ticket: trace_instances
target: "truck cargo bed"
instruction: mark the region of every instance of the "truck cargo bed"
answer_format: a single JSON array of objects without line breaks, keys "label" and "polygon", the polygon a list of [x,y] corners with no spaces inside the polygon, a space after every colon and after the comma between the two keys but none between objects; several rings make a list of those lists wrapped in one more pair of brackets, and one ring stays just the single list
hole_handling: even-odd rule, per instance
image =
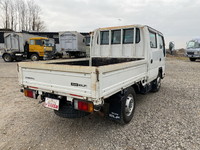
[{"label": "truck cargo bed", "polygon": [[147,65],[146,60],[142,59],[130,58],[92,58],[93,65],[89,67],[89,59],[63,60],[29,63],[31,62],[25,62],[19,63],[19,71],[20,83],[25,87],[36,87],[40,91],[51,92],[62,95],[66,96],[73,95],[78,95],[82,96],[81,98],[85,98],[89,100],[95,100],[95,104],[101,103],[101,99],[106,98],[135,83],[139,81],[144,80],[146,76]]},{"label": "truck cargo bed", "polygon": [[[92,58],[92,66],[98,67],[100,66],[109,65],[122,63],[134,61],[141,60],[144,58],[110,58],[94,57],[96,58]],[[73,60],[75,61],[59,62],[48,63],[51,64],[66,65],[74,65],[85,66],[89,66],[89,60],[83,60],[79,61]]]}]

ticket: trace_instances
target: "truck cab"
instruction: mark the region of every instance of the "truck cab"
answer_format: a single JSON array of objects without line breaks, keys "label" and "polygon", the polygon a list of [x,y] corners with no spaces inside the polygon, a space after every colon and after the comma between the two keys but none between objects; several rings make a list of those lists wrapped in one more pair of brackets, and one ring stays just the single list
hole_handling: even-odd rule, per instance
[{"label": "truck cab", "polygon": [[35,38],[30,38],[29,41],[29,49],[28,54],[30,58],[30,59],[34,61],[39,60],[39,58],[45,58],[49,57],[49,56],[53,51],[53,43],[50,43],[49,39],[48,38],[40,37],[33,37]]},{"label": "truck cab", "polygon": [[187,43],[186,52],[186,56],[189,57],[190,61],[195,61],[196,59],[200,59],[200,38],[198,39],[194,39],[190,41]]},{"label": "truck cab", "polygon": [[143,59],[147,61],[148,67],[148,82],[149,82],[156,78],[158,74],[158,68],[160,68],[161,72],[161,76],[164,76],[165,68],[165,46],[164,37],[162,33],[148,26],[138,25],[129,25],[127,26],[101,28],[94,31],[94,34],[92,39],[91,52],[90,52],[92,57],[96,57],[119,58],[130,58]]}]

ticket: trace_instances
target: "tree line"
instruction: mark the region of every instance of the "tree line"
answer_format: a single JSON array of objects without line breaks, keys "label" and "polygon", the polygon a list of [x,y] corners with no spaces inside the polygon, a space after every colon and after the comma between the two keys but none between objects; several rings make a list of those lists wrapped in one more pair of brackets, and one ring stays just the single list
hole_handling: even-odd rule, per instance
[{"label": "tree line", "polygon": [[35,0],[0,0],[0,23],[1,27],[7,29],[11,29],[15,31],[20,31],[24,30],[29,31],[41,31],[45,30],[45,25],[43,20],[42,22],[41,13],[41,8],[33,1]]}]

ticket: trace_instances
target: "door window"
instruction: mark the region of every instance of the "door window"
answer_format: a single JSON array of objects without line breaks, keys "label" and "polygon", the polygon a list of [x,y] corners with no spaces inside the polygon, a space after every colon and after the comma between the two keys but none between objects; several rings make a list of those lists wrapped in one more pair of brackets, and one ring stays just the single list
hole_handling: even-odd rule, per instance
[{"label": "door window", "polygon": [[150,37],[150,47],[153,48],[157,48],[157,42],[156,37],[156,33],[151,32],[149,33]]},{"label": "door window", "polygon": [[165,45],[163,36],[159,35],[158,34],[159,45],[159,49],[163,51],[164,57],[165,55]]},{"label": "door window", "polygon": [[34,45],[34,40],[30,40],[30,45]]}]

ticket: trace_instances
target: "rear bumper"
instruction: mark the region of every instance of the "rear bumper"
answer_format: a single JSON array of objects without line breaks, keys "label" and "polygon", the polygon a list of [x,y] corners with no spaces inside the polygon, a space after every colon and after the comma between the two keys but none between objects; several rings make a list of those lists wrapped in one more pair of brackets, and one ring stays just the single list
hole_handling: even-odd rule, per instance
[{"label": "rear bumper", "polygon": [[82,100],[87,102],[91,102],[95,105],[93,106],[100,106],[104,104],[103,99],[96,99],[92,98],[79,95],[73,94],[69,94],[60,92],[52,91],[41,89],[37,87],[29,86],[22,86],[20,90],[20,92],[24,93],[25,90],[28,90],[35,91],[36,97],[35,95],[36,99],[39,97],[42,99],[44,97],[48,97],[48,95],[53,95],[59,97],[65,97],[68,102],[73,102],[75,100]]}]

